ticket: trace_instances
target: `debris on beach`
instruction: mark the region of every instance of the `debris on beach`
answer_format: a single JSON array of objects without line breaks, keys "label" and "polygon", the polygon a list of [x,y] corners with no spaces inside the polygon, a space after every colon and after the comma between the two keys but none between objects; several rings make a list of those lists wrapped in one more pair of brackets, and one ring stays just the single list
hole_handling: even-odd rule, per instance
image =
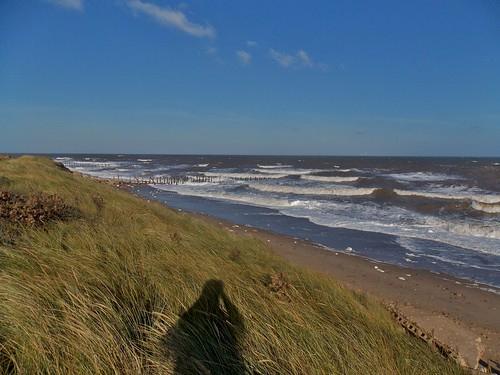
[{"label": "debris on beach", "polygon": [[382,273],[386,272],[385,271],[377,266],[374,266],[374,269]]},{"label": "debris on beach", "polygon": [[406,279],[405,278],[400,276],[401,277],[398,277],[399,280],[406,281]]},{"label": "debris on beach", "polygon": [[468,367],[463,357],[459,354],[457,350],[441,342],[435,338],[433,332],[427,332],[417,325],[418,324],[407,317],[392,304],[386,306],[389,311],[395,320],[404,328],[406,332],[424,341],[432,347],[436,349],[439,353],[445,357],[453,360],[463,367]]}]

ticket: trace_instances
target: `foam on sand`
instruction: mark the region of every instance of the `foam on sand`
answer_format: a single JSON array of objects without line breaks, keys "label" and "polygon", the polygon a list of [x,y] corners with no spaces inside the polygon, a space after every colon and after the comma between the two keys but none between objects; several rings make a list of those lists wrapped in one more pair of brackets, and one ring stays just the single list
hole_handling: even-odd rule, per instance
[{"label": "foam on sand", "polygon": [[176,192],[181,195],[195,196],[200,197],[218,200],[230,201],[239,203],[243,203],[254,206],[275,208],[291,206],[291,202],[287,199],[276,198],[259,196],[254,194],[237,194],[220,190],[214,190],[200,189],[201,184],[184,185],[174,185],[152,184],[150,186],[160,190]]}]

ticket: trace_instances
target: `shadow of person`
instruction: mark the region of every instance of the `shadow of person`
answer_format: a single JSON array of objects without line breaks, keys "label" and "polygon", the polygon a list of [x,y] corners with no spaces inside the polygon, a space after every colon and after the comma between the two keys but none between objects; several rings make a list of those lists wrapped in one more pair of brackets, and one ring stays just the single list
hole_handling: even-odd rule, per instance
[{"label": "shadow of person", "polygon": [[236,375],[245,373],[245,366],[239,350],[239,341],[244,333],[244,326],[243,319],[235,305],[233,305],[224,291],[224,283],[219,280],[209,280],[205,284],[198,300],[185,312],[181,315],[175,327],[171,329],[167,335],[167,343],[170,353],[174,356],[175,364],[174,374],[178,375],[205,374],[229,374]]}]

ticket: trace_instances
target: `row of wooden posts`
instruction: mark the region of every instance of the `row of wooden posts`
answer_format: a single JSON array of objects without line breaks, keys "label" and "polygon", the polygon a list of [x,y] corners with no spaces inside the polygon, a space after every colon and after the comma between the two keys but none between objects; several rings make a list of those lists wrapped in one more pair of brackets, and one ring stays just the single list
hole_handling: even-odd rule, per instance
[{"label": "row of wooden posts", "polygon": [[[227,175],[223,176],[205,176],[207,175],[175,176],[168,175],[144,177],[134,176],[123,176],[118,175],[106,179],[118,183],[143,184],[159,184],[178,185],[190,183],[217,183],[228,179],[242,181],[258,181],[267,180],[271,178],[259,176],[253,177],[250,176],[246,177],[231,177]],[[71,169],[77,167],[85,166],[86,164],[76,161],[64,163],[66,167]],[[102,168],[110,168],[111,164],[102,162],[104,163],[93,163],[91,164]]]},{"label": "row of wooden posts", "polygon": [[247,182],[267,180],[270,178],[262,177],[250,177],[238,178],[227,176],[206,176],[202,175],[186,176],[162,176],[142,177],[120,176],[119,175],[108,179],[119,183],[142,184],[157,184],[178,185],[190,183],[218,183],[228,179],[230,180],[245,181]]}]

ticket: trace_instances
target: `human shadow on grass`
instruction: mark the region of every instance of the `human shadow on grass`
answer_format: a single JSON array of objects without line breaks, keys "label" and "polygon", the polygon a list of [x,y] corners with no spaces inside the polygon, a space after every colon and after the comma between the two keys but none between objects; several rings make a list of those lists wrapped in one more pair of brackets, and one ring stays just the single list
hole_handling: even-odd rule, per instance
[{"label": "human shadow on grass", "polygon": [[177,323],[167,334],[166,341],[170,352],[175,362],[174,375],[229,374],[235,375],[246,374],[245,365],[239,349],[239,343],[244,333],[244,324],[243,319],[237,308],[230,300],[224,291],[224,283],[219,280],[210,280],[205,283],[201,294],[197,300],[188,310],[181,314]]}]

